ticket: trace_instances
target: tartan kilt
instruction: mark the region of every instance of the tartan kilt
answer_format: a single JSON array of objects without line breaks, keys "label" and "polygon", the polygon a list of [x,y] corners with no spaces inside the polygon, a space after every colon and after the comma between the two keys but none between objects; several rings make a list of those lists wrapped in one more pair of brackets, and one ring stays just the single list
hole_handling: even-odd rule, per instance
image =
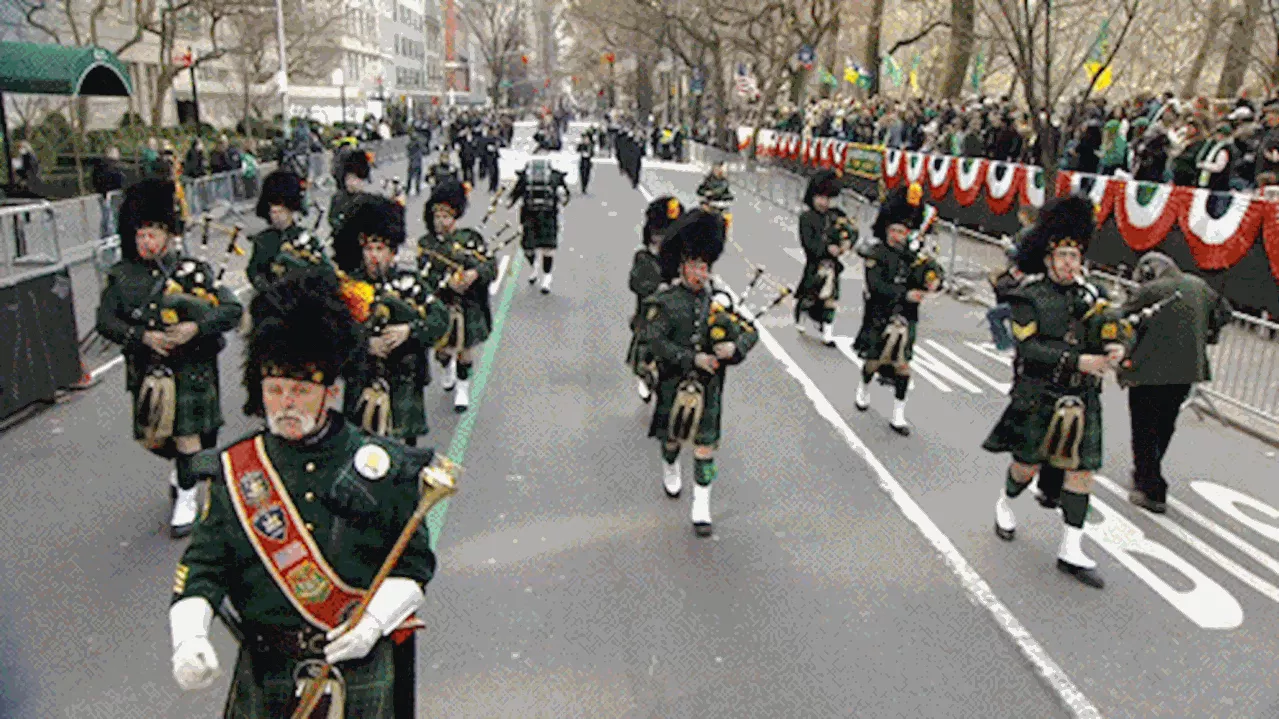
[{"label": "tartan kilt", "polygon": [[[703,411],[694,440],[694,444],[703,446],[716,447],[721,436],[721,421],[723,394],[723,375],[715,375],[705,386]],[[673,406],[683,376],[662,377],[656,389],[657,402],[647,435],[665,443],[668,436],[668,427]]]},{"label": "tartan kilt", "polygon": [[[224,423],[220,402],[220,380],[217,356],[209,358],[185,361],[173,370],[175,382],[175,409],[173,437],[197,435],[218,430]],[[143,426],[136,410],[140,386],[146,375],[131,367],[129,381],[135,409],[133,413],[133,434],[135,441],[143,438]]]},{"label": "tartan kilt", "polygon": [[[863,321],[854,343],[854,348],[859,358],[865,360],[877,360],[880,356],[884,349],[885,343],[884,331],[889,325],[893,316],[869,313],[864,313]],[[904,353],[905,358],[909,363],[913,358],[913,352],[917,337],[917,322],[908,321],[908,330],[907,341]]]},{"label": "tartan kilt", "polygon": [[[425,385],[417,382],[415,377],[401,373],[388,377],[391,393],[392,437],[400,439],[415,438],[428,433],[424,395]],[[356,413],[360,396],[371,380],[373,375],[362,375],[360,379],[346,384],[344,391],[344,414],[348,420],[359,426],[361,419]]]},{"label": "tartan kilt", "polygon": [[553,249],[558,246],[558,212],[538,212],[525,215],[522,219],[522,236],[521,245],[522,249],[527,250],[542,248]]},{"label": "tartan kilt", "polygon": [[[241,648],[232,675],[233,679],[223,714],[224,719],[280,719],[287,716],[296,686],[292,677],[296,662],[282,658],[276,663],[264,655],[258,655],[257,660],[246,648]],[[395,672],[392,640],[385,639],[378,641],[365,659],[343,662],[336,666],[345,680],[346,690],[345,716],[354,719],[394,719],[394,686]]]},{"label": "tartan kilt", "polygon": [[[1013,387],[1009,405],[982,445],[985,450],[995,453],[1009,452],[1015,461],[1031,465],[1041,465],[1046,459],[1041,446],[1054,414],[1056,401],[1067,393],[1027,384]],[[1102,467],[1103,449],[1103,433],[1101,395],[1098,390],[1086,388],[1072,394],[1084,402],[1084,431],[1079,450],[1080,460],[1078,470],[1094,471]]]}]

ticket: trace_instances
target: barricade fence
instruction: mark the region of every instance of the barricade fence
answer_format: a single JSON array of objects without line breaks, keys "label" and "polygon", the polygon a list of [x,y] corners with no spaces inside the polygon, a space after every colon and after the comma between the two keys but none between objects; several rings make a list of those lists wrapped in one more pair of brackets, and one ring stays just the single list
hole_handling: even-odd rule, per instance
[{"label": "barricade fence", "polygon": [[[12,286],[64,267],[70,277],[77,333],[84,351],[98,340],[94,332],[98,300],[104,287],[106,271],[122,257],[116,221],[123,195],[121,190],[104,195],[89,195],[57,201],[0,200],[0,286]],[[244,224],[253,214],[243,206],[257,198],[263,176],[275,170],[275,163],[263,163],[255,177],[245,177],[242,169],[198,178],[180,178],[188,213],[188,233],[199,232],[200,220],[205,215],[223,225]],[[312,191],[305,225],[310,227],[327,206],[328,197],[337,187],[331,175],[332,152],[309,153],[306,162]],[[407,137],[365,144],[379,166],[396,162],[407,155]]]},{"label": "barricade fence", "polygon": [[[1222,417],[1220,402],[1270,424],[1273,431],[1280,420],[1280,379],[1277,368],[1280,360],[1277,338],[1280,328],[1277,322],[1235,311],[1232,322],[1220,332],[1218,344],[1209,347],[1213,381],[1196,386],[1195,395],[1205,406],[1195,408]],[[974,300],[992,307],[996,298],[987,278],[1007,266],[1007,238],[993,238],[941,219],[935,223],[936,255],[948,274],[943,289],[963,300]],[[746,159],[745,155],[690,141],[688,155],[694,162],[707,165],[724,161],[732,184],[788,212],[803,212],[802,198],[809,178],[776,166]],[[869,232],[877,210],[877,202],[847,189],[835,204],[856,220],[863,232]],[[1121,304],[1136,284],[1126,278],[1091,269],[1089,278],[1104,287],[1113,300]]]}]

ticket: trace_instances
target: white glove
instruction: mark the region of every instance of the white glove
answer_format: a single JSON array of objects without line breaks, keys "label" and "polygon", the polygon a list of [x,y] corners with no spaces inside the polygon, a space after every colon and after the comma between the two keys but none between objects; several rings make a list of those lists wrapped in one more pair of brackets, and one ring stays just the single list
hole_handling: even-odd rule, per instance
[{"label": "white glove", "polygon": [[354,628],[350,629],[345,624],[327,632],[326,637],[330,643],[324,648],[326,661],[331,664],[354,659],[361,659],[368,655],[378,640],[393,631],[420,606],[425,597],[417,581],[400,577],[388,577],[371,601],[364,615]]},{"label": "white glove", "polygon": [[174,678],[183,690],[188,691],[208,688],[221,674],[216,652],[208,639],[208,629],[211,622],[213,611],[208,601],[201,597],[188,597],[172,605],[170,612],[170,622],[173,650],[172,661]]}]

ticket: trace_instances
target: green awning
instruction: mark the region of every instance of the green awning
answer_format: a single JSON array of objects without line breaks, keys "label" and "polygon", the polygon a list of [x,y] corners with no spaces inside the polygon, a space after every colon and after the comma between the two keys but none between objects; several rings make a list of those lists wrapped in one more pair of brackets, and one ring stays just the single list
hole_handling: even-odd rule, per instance
[{"label": "green awning", "polygon": [[114,53],[96,46],[77,47],[21,42],[0,42],[0,91],[29,94],[96,96],[129,96],[132,92],[128,71]]}]

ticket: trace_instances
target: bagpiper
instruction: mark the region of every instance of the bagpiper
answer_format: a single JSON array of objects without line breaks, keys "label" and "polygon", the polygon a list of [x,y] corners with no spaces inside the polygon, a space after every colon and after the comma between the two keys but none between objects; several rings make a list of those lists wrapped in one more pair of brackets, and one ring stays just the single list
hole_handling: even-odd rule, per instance
[{"label": "bagpiper", "polygon": [[461,182],[460,174],[452,165],[450,159],[450,151],[447,145],[439,151],[436,163],[429,169],[430,181],[433,190],[445,182]]},{"label": "bagpiper", "polygon": [[296,223],[298,213],[302,212],[304,192],[302,178],[289,171],[278,170],[265,177],[256,208],[256,215],[268,223],[268,227],[252,237],[252,253],[245,272],[255,291],[260,292],[284,273],[277,259],[285,245],[297,245],[306,231]]},{"label": "bagpiper", "polygon": [[595,145],[592,139],[590,128],[583,132],[575,148],[579,158],[579,175],[581,192],[586,195],[593,167],[593,159],[595,155]]},{"label": "bagpiper", "polygon": [[659,258],[660,251],[665,233],[682,214],[683,208],[678,199],[670,195],[654,199],[646,208],[645,223],[641,231],[642,243],[635,252],[629,276],[629,288],[636,297],[636,309],[630,323],[632,338],[628,348],[627,363],[637,377],[639,395],[645,403],[650,402],[658,380],[656,360],[641,341],[644,322],[644,307],[646,300],[663,286],[664,277]]},{"label": "bagpiper", "polygon": [[912,231],[921,228],[926,214],[922,204],[922,189],[917,183],[891,192],[881,206],[873,227],[873,234],[879,241],[868,250],[864,259],[865,278],[863,322],[853,345],[863,363],[855,397],[855,408],[864,412],[870,407],[870,383],[877,374],[893,383],[895,400],[890,425],[895,432],[907,437],[911,432],[905,416],[906,399],[910,383],[910,368],[916,336],[920,305],[928,295],[941,287],[943,272],[941,265],[910,237]]},{"label": "bagpiper", "polygon": [[418,272],[396,269],[396,255],[406,238],[404,208],[393,201],[382,199],[365,203],[350,216],[338,243],[357,243],[363,250],[363,265],[351,274],[351,279],[372,285],[374,293],[369,318],[363,323],[366,337],[346,380],[343,410],[349,420],[373,436],[398,438],[409,446],[416,446],[418,436],[428,434],[424,394],[429,377],[429,351],[448,331],[449,312],[426,286]]},{"label": "bagpiper", "polygon": [[741,363],[759,339],[755,326],[735,313],[731,298],[716,294],[711,285],[711,267],[724,250],[725,220],[720,214],[694,210],[684,214],[668,231],[660,250],[660,262],[668,287],[657,292],[646,301],[642,340],[657,361],[659,379],[655,409],[648,435],[659,440],[664,467],[662,485],[668,497],[679,497],[682,487],[678,458],[683,445],[693,445],[695,475],[691,519],[697,536],[711,535],[712,523],[709,503],[711,486],[717,475],[714,454],[720,440],[726,368]]},{"label": "bagpiper", "polygon": [[840,178],[834,171],[823,171],[814,176],[808,184],[803,202],[808,208],[799,217],[799,239],[805,255],[805,264],[797,289],[794,313],[795,326],[801,334],[808,334],[802,316],[807,317],[819,326],[822,340],[827,346],[834,346],[833,324],[841,292],[841,280],[845,266],[840,259],[851,247],[857,233],[841,209],[832,205],[832,198],[839,197],[842,190]]},{"label": "bagpiper", "polygon": [[219,428],[224,424],[220,401],[218,355],[226,344],[223,334],[236,328],[242,313],[242,305],[210,265],[179,250],[180,222],[173,181],[148,178],[126,189],[119,215],[122,260],[108,270],[95,321],[99,335],[122,346],[126,367],[126,387],[133,397],[133,438],[153,454],[175,463],[170,477],[172,508],[169,533],[176,539],[190,534],[198,513],[198,478],[191,470],[192,457],[202,449],[216,445]]},{"label": "bagpiper", "polygon": [[554,256],[559,240],[559,211],[562,204],[561,194],[563,190],[563,204],[567,205],[570,200],[571,193],[565,181],[565,173],[555,169],[548,158],[532,158],[524,169],[517,171],[518,179],[511,193],[508,207],[513,207],[516,202],[521,202],[520,220],[522,225],[521,247],[530,266],[529,285],[537,282],[540,268],[542,275],[541,294],[549,294],[551,285]]},{"label": "bagpiper", "polygon": [[726,172],[726,165],[722,160],[715,163],[696,189],[696,193],[701,201],[702,209],[709,211],[716,210],[722,213],[728,209],[734,198]]},{"label": "bagpiper", "polygon": [[1105,586],[1095,561],[1084,553],[1081,545],[1094,471],[1101,467],[1103,430],[1101,396],[1103,377],[1123,360],[1127,339],[1121,323],[1098,311],[1097,298],[1083,281],[1082,262],[1096,225],[1092,207],[1087,199],[1074,196],[1056,200],[1044,208],[1017,256],[1019,267],[1027,276],[1010,295],[1012,333],[1016,342],[1014,378],[1009,405],[982,445],[988,451],[1013,455],[995,511],[995,533],[1007,542],[1013,540],[1017,523],[1010,502],[1022,493],[1043,466],[1065,471],[1059,500],[1065,525],[1057,562],[1058,568],[1094,588]]},{"label": "bagpiper", "polygon": [[492,328],[489,287],[497,275],[496,264],[481,234],[473,228],[459,228],[458,221],[467,209],[467,189],[455,182],[446,182],[436,187],[424,210],[429,230],[419,241],[420,267],[428,287],[440,287],[436,295],[449,310],[449,329],[447,335],[436,343],[436,357],[445,372],[441,387],[446,391],[455,391],[454,406],[456,412],[465,412],[470,405],[470,375],[478,348],[487,339]]},{"label": "bagpiper", "polygon": [[207,688],[222,671],[208,634],[213,614],[228,600],[238,619],[232,627],[240,643],[223,717],[238,719],[292,716],[298,696],[326,662],[334,668],[323,688],[330,709],[366,719],[414,716],[413,657],[401,651],[422,623],[413,616],[437,567],[425,526],[419,526],[353,627],[346,620],[364,597],[418,504],[421,479],[434,456],[433,450],[414,450],[392,440],[366,436],[332,408],[340,396],[337,381],[361,341],[361,330],[341,297],[335,275],[318,268],[294,271],[256,296],[250,306],[255,325],[245,350],[243,382],[247,390],[246,415],[264,417],[266,427],[226,447],[198,454],[195,471],[211,479],[209,497],[189,545],[176,569],[169,615],[173,676],[185,691]]},{"label": "bagpiper", "polygon": [[[371,174],[371,160],[368,152],[357,148],[343,156],[341,172],[342,181],[331,200],[327,218],[331,228],[331,236],[336,236],[345,222],[348,215],[361,203],[378,195],[368,192],[366,184]],[[337,258],[340,265],[358,263],[358,257]]]}]

